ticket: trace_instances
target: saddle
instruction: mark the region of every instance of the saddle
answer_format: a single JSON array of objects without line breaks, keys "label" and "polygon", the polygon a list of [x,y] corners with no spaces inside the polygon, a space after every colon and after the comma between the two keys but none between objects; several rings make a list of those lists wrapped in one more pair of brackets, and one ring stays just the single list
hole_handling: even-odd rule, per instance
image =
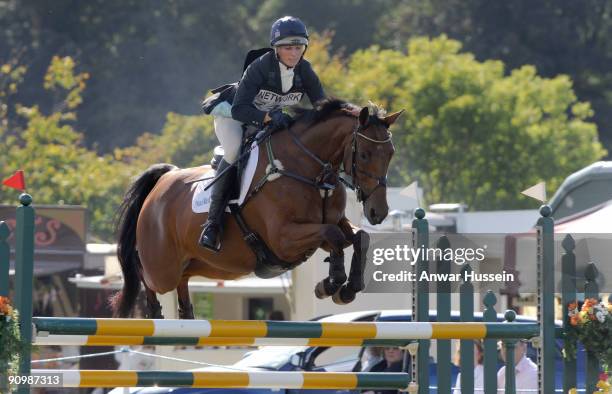
[{"label": "saddle", "polygon": [[[244,240],[254,253],[256,257],[256,264],[254,272],[257,277],[264,279],[274,278],[298,266],[303,261],[291,262],[287,262],[280,259],[272,252],[258,234],[251,230],[246,222],[241,212],[243,207],[250,198],[247,196],[242,204],[232,203],[228,204],[231,214],[236,221],[243,235]],[[236,163],[237,171],[237,181],[230,193],[230,200],[237,200],[240,193],[240,187],[242,176],[248,162],[250,154],[249,150],[257,135],[259,130],[251,126],[243,126],[243,137],[239,156],[241,159]],[[211,166],[216,170],[218,164],[223,157],[223,150],[215,148]]]}]

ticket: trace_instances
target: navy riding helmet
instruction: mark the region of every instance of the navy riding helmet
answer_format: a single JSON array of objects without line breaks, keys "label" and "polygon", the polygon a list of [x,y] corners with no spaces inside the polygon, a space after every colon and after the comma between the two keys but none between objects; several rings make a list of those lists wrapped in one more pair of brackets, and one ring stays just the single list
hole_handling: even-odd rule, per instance
[{"label": "navy riding helmet", "polygon": [[275,21],[272,25],[270,35],[270,46],[285,45],[308,45],[308,33],[305,24],[298,18],[290,16],[285,16]]}]

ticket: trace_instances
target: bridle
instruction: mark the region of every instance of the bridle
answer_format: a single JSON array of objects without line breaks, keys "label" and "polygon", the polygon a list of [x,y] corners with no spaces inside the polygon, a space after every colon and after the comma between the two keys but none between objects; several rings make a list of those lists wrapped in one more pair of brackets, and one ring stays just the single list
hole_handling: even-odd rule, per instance
[{"label": "bridle", "polygon": [[[388,131],[388,137],[383,140],[377,140],[367,136],[363,133],[364,128],[357,119],[357,124],[352,133],[352,160],[350,172],[347,172],[345,167],[342,171],[353,179],[350,182],[339,175],[330,162],[326,162],[322,160],[304,145],[290,127],[286,129],[296,145],[311,158],[321,166],[321,170],[319,174],[315,179],[311,179],[286,169],[277,166],[271,143],[271,132],[267,133],[266,137],[261,140],[258,144],[265,140],[266,149],[268,156],[269,165],[267,171],[246,196],[243,204],[262,189],[270,176],[274,174],[278,174],[286,176],[319,189],[323,192],[322,216],[324,224],[326,217],[325,207],[327,199],[331,192],[336,186],[335,179],[339,179],[344,185],[355,191],[359,202],[365,202],[378,188],[387,186],[387,178],[386,174],[379,177],[368,172],[358,167],[356,163],[356,159],[358,154],[357,143],[357,138],[359,137],[374,143],[381,144],[391,142],[392,134]],[[377,181],[377,185],[368,193],[365,192],[357,180],[358,172]]]},{"label": "bridle", "polygon": [[[358,120],[357,126],[353,131],[351,151],[352,150],[351,168],[349,173],[344,169],[345,174],[347,174],[353,180],[350,182],[342,178],[339,179],[348,187],[356,191],[358,202],[366,202],[369,197],[380,187],[387,187],[387,178],[386,174],[382,176],[377,176],[358,167],[356,160],[358,154],[357,143],[357,137],[360,137],[368,141],[378,144],[384,144],[392,141],[392,133],[388,131],[388,137],[383,140],[379,140],[368,137],[363,133],[364,129]],[[377,181],[376,186],[368,193],[364,192],[363,188],[359,184],[357,178],[358,172],[368,177]]]}]

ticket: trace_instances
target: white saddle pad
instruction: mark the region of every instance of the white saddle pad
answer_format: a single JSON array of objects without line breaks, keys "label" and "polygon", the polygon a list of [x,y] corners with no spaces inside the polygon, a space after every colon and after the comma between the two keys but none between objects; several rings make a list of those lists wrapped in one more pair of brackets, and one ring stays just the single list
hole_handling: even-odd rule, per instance
[{"label": "white saddle pad", "polygon": [[[203,175],[207,179],[193,183],[191,189],[193,194],[192,201],[192,211],[195,213],[203,213],[208,212],[210,204],[212,187],[207,190],[203,190],[215,177],[216,171],[211,168],[208,172]],[[244,201],[254,176],[258,161],[258,155],[259,147],[255,146],[253,150],[251,151],[247,165],[242,175],[241,185],[239,198],[229,201],[232,203],[242,204]],[[229,208],[227,206],[225,211],[230,212]]]}]

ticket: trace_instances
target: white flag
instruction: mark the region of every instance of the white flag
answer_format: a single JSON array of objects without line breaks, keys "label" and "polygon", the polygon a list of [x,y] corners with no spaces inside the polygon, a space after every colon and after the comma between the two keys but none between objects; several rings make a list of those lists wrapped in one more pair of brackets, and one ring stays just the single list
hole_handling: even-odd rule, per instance
[{"label": "white flag", "polygon": [[418,182],[414,181],[413,183],[401,190],[399,194],[404,197],[406,197],[411,200],[413,200],[415,207],[419,207],[423,197],[422,195],[423,191],[418,187]]},{"label": "white flag", "polygon": [[546,182],[542,181],[533,186],[532,186],[525,190],[521,192],[522,194],[535,199],[541,202],[546,202],[546,194],[545,183]]}]

